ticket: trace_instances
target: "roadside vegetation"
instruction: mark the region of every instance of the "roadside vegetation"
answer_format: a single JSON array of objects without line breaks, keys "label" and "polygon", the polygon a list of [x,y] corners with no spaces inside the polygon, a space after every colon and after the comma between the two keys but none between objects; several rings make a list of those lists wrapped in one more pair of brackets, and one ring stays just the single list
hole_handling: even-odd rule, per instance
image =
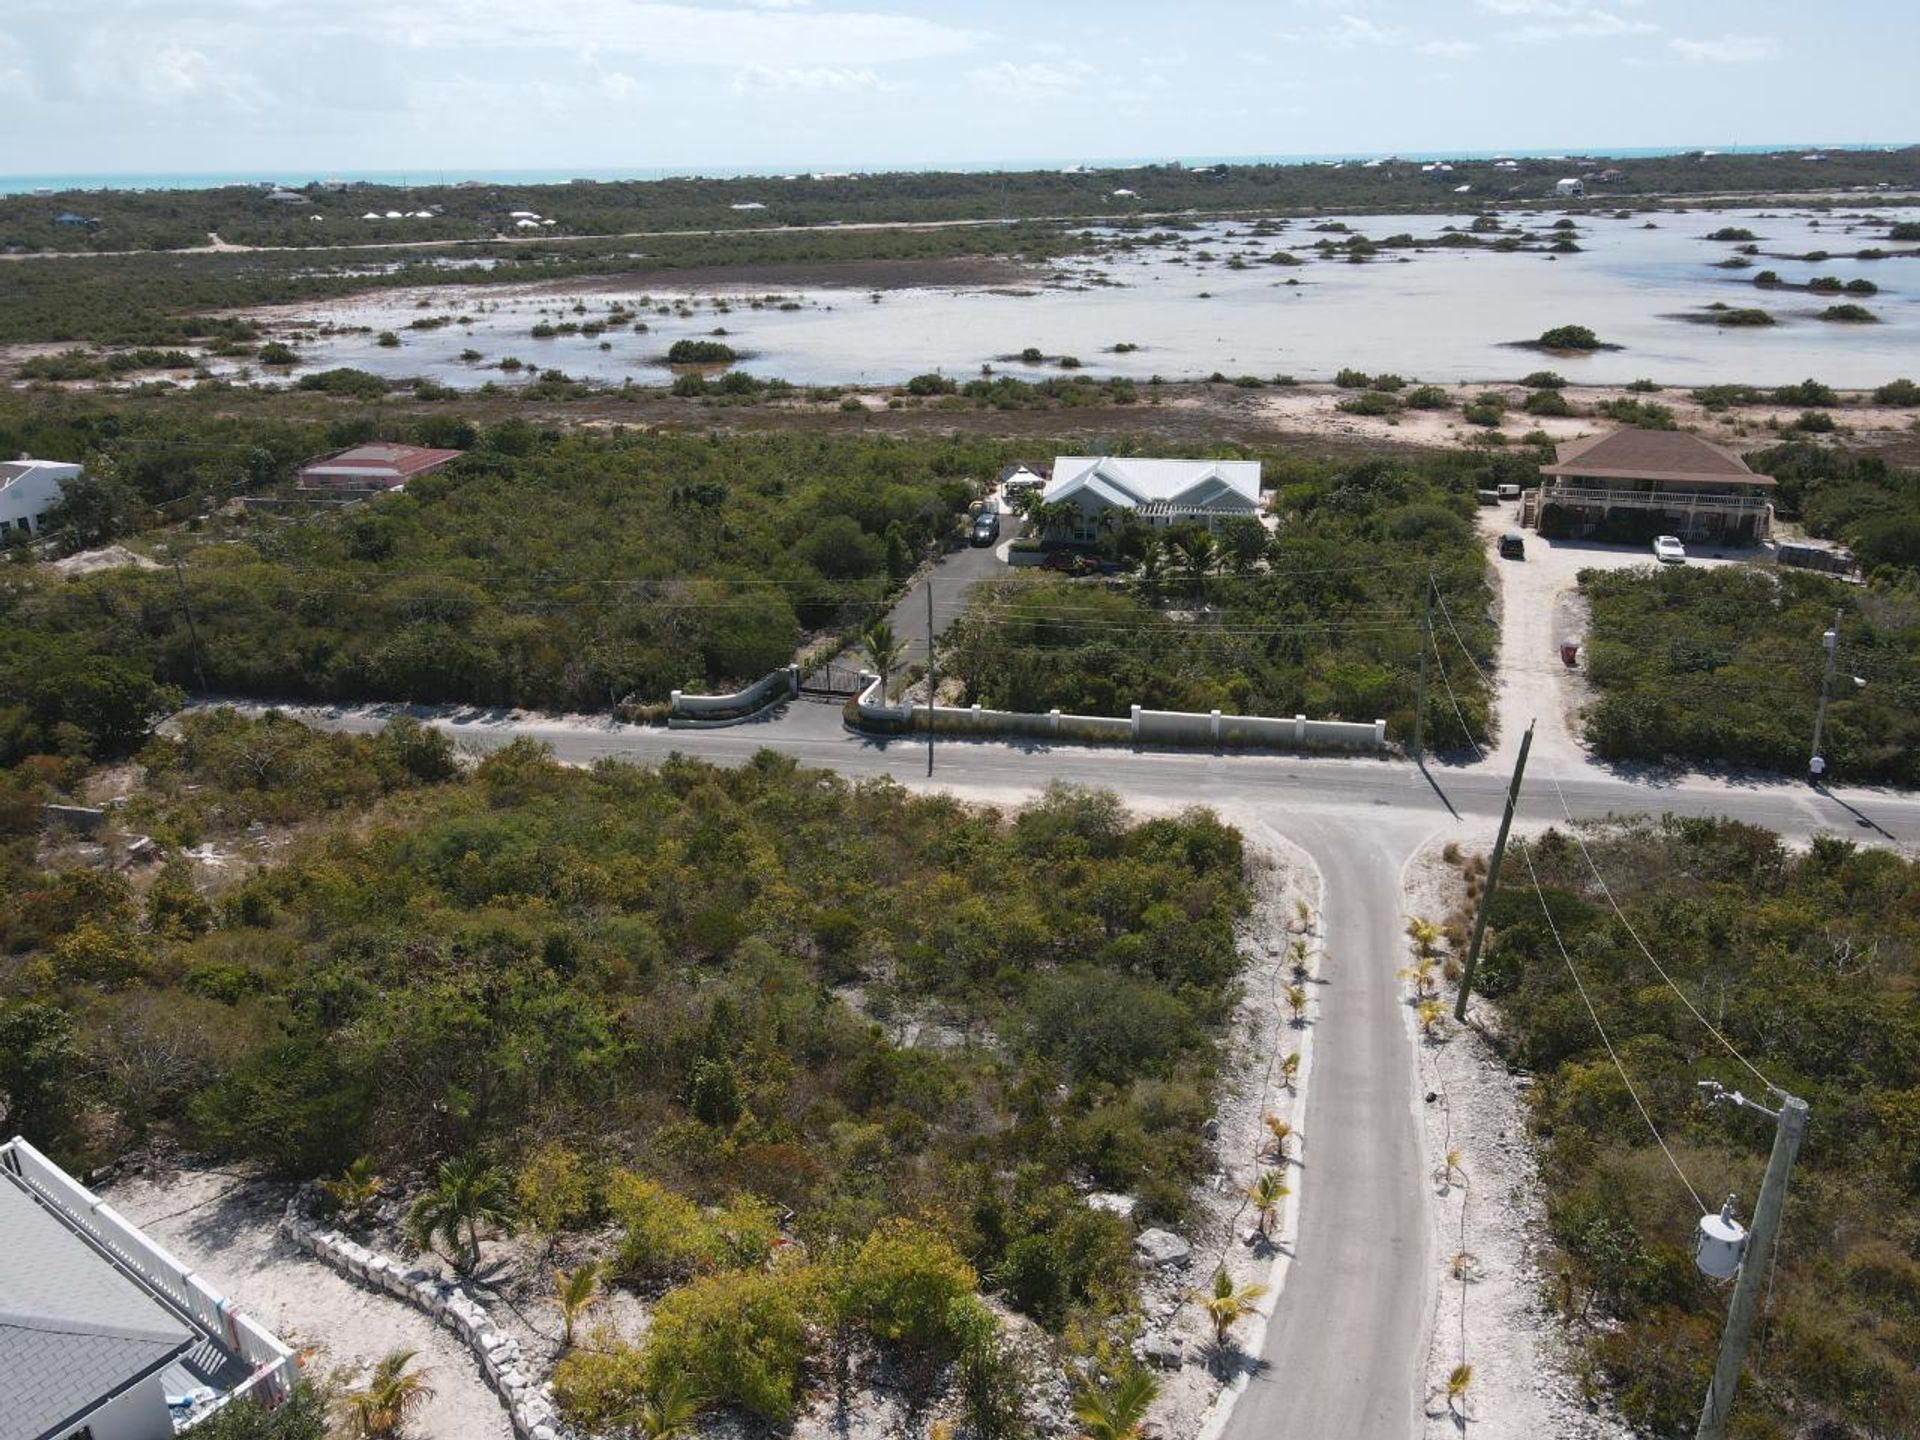
[{"label": "roadside vegetation", "polygon": [[1920,784],[1920,563],[1920,472],[1802,440],[1749,456],[1754,468],[1780,480],[1774,497],[1783,518],[1797,519],[1814,535],[1842,541],[1852,550],[1867,579],[1861,586],[1790,568],[1650,569],[1584,572],[1580,583],[1592,606],[1587,672],[1599,695],[1587,713],[1587,738],[1605,759],[1745,764],[1797,774],[1806,772],[1825,661],[1821,638],[1840,610],[1840,656],[1823,745],[1829,775],[1842,781]]},{"label": "roadside vegetation", "polygon": [[[1812,1116],[1790,1189],[1776,1273],[1755,1334],[1730,1433],[1761,1440],[1819,1435],[1851,1440],[1909,1434],[1920,1412],[1912,1314],[1920,1288],[1920,1020],[1912,1001],[1920,942],[1920,864],[1829,836],[1796,853],[1768,832],[1735,822],[1671,819],[1598,828],[1585,842],[1625,916],[1680,987],[1769,1078],[1810,1102]],[[1543,890],[1510,858],[1491,916],[1495,938],[1476,984],[1500,1009],[1504,1046],[1536,1081],[1527,1092],[1544,1152],[1553,1301],[1583,1339],[1592,1381],[1643,1434],[1691,1433],[1716,1354],[1728,1296],[1697,1272],[1690,1253],[1699,1212],[1661,1154],[1597,1036],[1542,914],[1543,901],[1640,1096],[1705,1206],[1715,1210],[1730,1191],[1750,1217],[1773,1131],[1762,1116],[1700,1104],[1695,1081],[1712,1078],[1759,1095],[1756,1083],[1686,1012],[1615,917],[1574,841],[1552,830],[1529,846]]]},{"label": "roadside vegetation", "polygon": [[1495,646],[1482,551],[1475,532],[1476,491],[1532,475],[1530,461],[1439,452],[1406,459],[1333,460],[1245,452],[1262,460],[1278,528],[1273,534],[1253,520],[1223,524],[1219,529],[1122,527],[1105,534],[1093,549],[1117,573],[1107,578],[1023,577],[994,588],[949,633],[941,669],[961,681],[966,702],[1020,710],[1126,716],[1129,707],[1371,720],[1386,719],[1395,738],[1411,736],[1421,647],[1419,616],[1429,570],[1472,661],[1451,636],[1436,605],[1434,627],[1445,643],[1434,661],[1429,731],[1436,744],[1466,743],[1441,687],[1443,667],[1474,736],[1486,734],[1489,704],[1475,665],[1490,665]]},{"label": "roadside vegetation", "polygon": [[[376,736],[321,735],[283,717],[197,711],[140,752],[149,779],[117,824],[152,835],[169,858],[156,871],[42,867],[30,808],[8,810],[0,927],[0,1096],[10,1123],[75,1169],[158,1139],[297,1177],[323,1177],[343,1213],[361,1209],[386,1177],[406,1195],[413,1241],[470,1268],[480,1240],[519,1224],[588,1252],[599,1276],[648,1300],[654,1318],[640,1347],[594,1342],[560,1370],[560,1400],[580,1418],[622,1426],[669,1394],[783,1420],[829,1349],[857,1336],[896,1355],[924,1386],[955,1360],[974,1404],[1004,1403],[1007,1362],[982,1293],[1071,1349],[1096,1343],[1136,1308],[1133,1226],[1180,1222],[1211,1162],[1204,1135],[1240,962],[1234,928],[1251,903],[1240,836],[1204,811],[1140,822],[1108,794],[1060,788],[1011,815],[802,769],[767,752],[737,770],[684,761],[569,770],[521,740],[461,771],[445,738],[403,721]],[[203,892],[179,855],[190,844],[236,845],[254,822],[302,828],[276,862]],[[1088,1189],[1137,1197],[1134,1220],[1088,1206]],[[582,1317],[595,1287],[567,1275],[555,1303]]]},{"label": "roadside vegetation", "polygon": [[[0,592],[0,628],[24,654],[48,645],[105,656],[163,683],[272,698],[417,700],[603,709],[626,694],[661,702],[672,688],[722,688],[789,663],[804,633],[855,628],[930,548],[948,536],[1007,456],[1000,442],[964,439],[832,439],[787,433],[734,437],[546,431],[514,419],[475,434],[472,426],[427,424],[407,436],[473,446],[455,465],[363,506],[299,519],[215,516],[169,536],[187,556],[182,570],[117,568],[71,579],[23,569]],[[105,507],[130,511],[156,486],[198,490],[257,458],[268,469],[315,444],[326,431],[270,426],[203,449],[208,469],[97,470]],[[345,428],[331,438],[365,438]]]}]

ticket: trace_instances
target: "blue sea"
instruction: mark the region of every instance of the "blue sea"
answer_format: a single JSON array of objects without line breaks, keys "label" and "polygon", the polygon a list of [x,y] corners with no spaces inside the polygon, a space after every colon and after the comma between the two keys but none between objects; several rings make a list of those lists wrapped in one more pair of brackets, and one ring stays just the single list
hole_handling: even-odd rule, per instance
[{"label": "blue sea", "polygon": [[1307,164],[1392,158],[1417,162],[1491,159],[1506,156],[1522,159],[1658,157],[1708,150],[1724,155],[1808,150],[1875,151],[1904,148],[1893,144],[1779,144],[1755,145],[1424,151],[1332,154],[1029,158],[1013,160],[868,164],[844,162],[785,170],[763,164],[744,166],[631,167],[606,169],[520,168],[477,169],[341,170],[322,173],[209,172],[0,175],[0,195],[115,190],[184,190],[271,183],[301,186],[311,181],[338,180],[399,187],[455,184],[466,180],[503,185],[545,185],[579,179],[604,182],[688,178],[747,178],[781,174],[980,173],[1065,169],[1074,165],[1095,169],[1115,169],[1176,162],[1191,166],[1218,164]]}]

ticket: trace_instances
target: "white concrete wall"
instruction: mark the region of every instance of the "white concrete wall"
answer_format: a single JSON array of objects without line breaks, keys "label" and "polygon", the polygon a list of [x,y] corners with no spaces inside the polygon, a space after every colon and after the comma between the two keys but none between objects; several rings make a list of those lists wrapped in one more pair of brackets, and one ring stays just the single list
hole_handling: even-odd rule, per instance
[{"label": "white concrete wall", "polygon": [[71,1431],[76,1432],[84,1427],[91,1432],[92,1440],[171,1440],[174,1430],[161,1378],[154,1374],[75,1424]]},{"label": "white concrete wall", "polygon": [[45,527],[46,514],[62,499],[64,482],[82,474],[78,464],[47,463],[38,466],[0,490],[0,534],[17,533],[24,528],[30,533],[39,534]]},{"label": "white concrete wall", "polygon": [[[1224,715],[1220,712],[1164,712],[1132,707],[1129,717],[1087,716],[1051,711],[1044,714],[968,707],[934,706],[930,714],[934,733],[1054,738],[1067,742],[1122,742],[1219,747],[1246,746],[1288,749],[1385,750],[1385,721],[1357,722],[1308,720],[1305,716],[1271,717]],[[925,732],[929,723],[929,707],[880,703],[876,698],[879,677],[862,671],[866,685],[854,706],[860,719],[877,727]]]},{"label": "white concrete wall", "polygon": [[689,695],[677,689],[670,693],[669,728],[680,726],[691,729],[694,722],[726,723],[745,718],[779,700],[798,694],[800,679],[798,666],[790,666],[772,672],[741,691],[714,695]]}]

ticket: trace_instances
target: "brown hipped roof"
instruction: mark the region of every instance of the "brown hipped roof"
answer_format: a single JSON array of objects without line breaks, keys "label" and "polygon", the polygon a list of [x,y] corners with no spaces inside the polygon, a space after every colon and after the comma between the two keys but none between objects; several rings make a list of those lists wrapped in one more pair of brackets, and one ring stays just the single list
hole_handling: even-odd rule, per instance
[{"label": "brown hipped roof", "polygon": [[1752,473],[1738,454],[1686,432],[1628,428],[1559,445],[1554,464],[1541,467],[1541,475],[1682,482],[1705,487],[1734,485],[1774,486],[1773,478]]}]

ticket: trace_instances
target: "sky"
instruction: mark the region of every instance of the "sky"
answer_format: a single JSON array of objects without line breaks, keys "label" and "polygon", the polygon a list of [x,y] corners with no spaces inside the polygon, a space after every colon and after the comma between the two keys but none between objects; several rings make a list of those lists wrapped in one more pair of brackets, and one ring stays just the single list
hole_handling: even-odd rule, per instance
[{"label": "sky", "polygon": [[515,168],[839,168],[1083,159],[1920,140],[1920,111],[1909,68],[1920,49],[1920,2],[1847,0],[1815,6],[1766,0],[867,0],[4,0],[0,5],[0,92],[9,100],[0,174],[239,172],[295,180],[341,171]]}]

